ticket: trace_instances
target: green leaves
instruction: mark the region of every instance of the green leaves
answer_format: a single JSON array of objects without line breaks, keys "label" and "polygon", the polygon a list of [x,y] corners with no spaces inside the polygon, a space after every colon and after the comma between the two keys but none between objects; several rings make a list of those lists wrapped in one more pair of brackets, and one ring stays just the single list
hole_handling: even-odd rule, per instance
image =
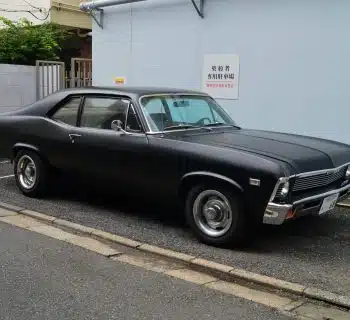
[{"label": "green leaves", "polygon": [[0,63],[9,64],[13,64],[34,65],[36,60],[57,60],[61,47],[61,43],[69,37],[70,33],[59,26],[51,23],[46,23],[35,25],[26,19],[23,19],[17,22],[13,22],[3,17],[0,17]]}]

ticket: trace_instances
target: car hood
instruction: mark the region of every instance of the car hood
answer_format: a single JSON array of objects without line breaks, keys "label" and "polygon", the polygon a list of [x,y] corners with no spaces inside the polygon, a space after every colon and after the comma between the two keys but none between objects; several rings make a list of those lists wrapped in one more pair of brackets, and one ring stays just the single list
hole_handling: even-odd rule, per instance
[{"label": "car hood", "polygon": [[193,132],[191,133],[187,132],[179,138],[184,141],[198,143],[210,146],[232,148],[252,153],[281,162],[282,161],[291,167],[291,174],[326,169],[340,166],[346,163],[350,162],[350,146],[342,143],[318,138],[291,134],[257,130],[240,129],[218,130],[214,129],[213,131],[204,133]]}]

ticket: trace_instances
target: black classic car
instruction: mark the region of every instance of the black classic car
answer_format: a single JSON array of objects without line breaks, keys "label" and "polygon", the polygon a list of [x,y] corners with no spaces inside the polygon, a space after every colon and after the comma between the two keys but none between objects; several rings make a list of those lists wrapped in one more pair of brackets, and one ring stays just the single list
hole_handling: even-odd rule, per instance
[{"label": "black classic car", "polygon": [[141,195],[164,201],[170,204],[181,204],[188,223],[199,240],[211,245],[236,244],[248,239],[255,228],[263,223],[277,225],[304,215],[321,215],[332,212],[337,202],[348,195],[350,188],[350,146],[342,143],[300,135],[244,129],[238,126],[213,98],[201,92],[185,90],[123,87],[114,88],[90,87],[64,90],[52,94],[28,106],[0,116],[0,150],[7,157],[13,160],[15,177],[18,188],[27,196],[36,197],[44,195],[56,174],[60,172],[70,172],[89,179],[113,181],[116,191],[123,190],[134,196]]}]

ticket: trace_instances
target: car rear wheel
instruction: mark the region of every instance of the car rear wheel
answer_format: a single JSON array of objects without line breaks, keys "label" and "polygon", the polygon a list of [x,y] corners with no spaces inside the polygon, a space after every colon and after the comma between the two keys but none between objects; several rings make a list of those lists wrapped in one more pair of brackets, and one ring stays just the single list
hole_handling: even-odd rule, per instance
[{"label": "car rear wheel", "polygon": [[188,192],[185,211],[187,221],[197,238],[202,242],[211,245],[238,245],[244,243],[245,238],[244,225],[244,215],[241,202],[239,198],[235,193],[233,189],[221,184],[207,184],[205,185],[199,185],[194,187]]},{"label": "car rear wheel", "polygon": [[31,197],[36,197],[44,195],[46,191],[47,187],[47,177],[48,171],[46,166],[38,154],[32,151],[28,150],[20,150],[16,155],[14,162],[14,173],[16,181],[17,186],[21,191],[24,195]]}]

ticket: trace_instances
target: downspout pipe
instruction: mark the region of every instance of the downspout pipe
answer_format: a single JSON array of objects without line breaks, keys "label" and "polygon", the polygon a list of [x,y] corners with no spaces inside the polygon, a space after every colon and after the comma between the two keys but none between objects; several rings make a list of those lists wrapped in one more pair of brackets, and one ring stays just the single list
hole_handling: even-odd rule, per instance
[{"label": "downspout pipe", "polygon": [[144,1],[148,1],[146,0],[95,0],[91,1],[85,2],[80,3],[79,8],[80,6],[80,10],[84,11],[88,11],[100,9],[104,7],[133,3]]}]

